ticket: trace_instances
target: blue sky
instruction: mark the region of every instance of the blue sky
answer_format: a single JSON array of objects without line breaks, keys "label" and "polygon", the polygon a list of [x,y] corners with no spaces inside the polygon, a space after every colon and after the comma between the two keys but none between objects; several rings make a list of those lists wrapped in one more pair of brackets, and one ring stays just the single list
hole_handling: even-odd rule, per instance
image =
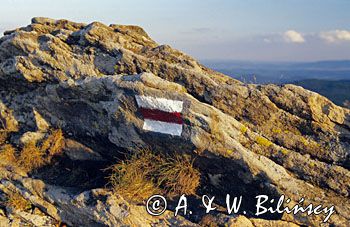
[{"label": "blue sky", "polygon": [[307,61],[337,59],[350,59],[350,0],[215,0],[173,0],[169,1],[161,0],[101,0],[97,1],[69,0],[52,1],[36,0],[2,0],[0,10],[0,32],[29,24],[31,18],[35,16],[42,16],[54,18],[63,18],[75,21],[84,22],[100,21],[107,24],[115,23],[120,24],[134,24],[142,26],[151,37],[161,44],[168,44],[199,59],[212,59],[266,61]]}]

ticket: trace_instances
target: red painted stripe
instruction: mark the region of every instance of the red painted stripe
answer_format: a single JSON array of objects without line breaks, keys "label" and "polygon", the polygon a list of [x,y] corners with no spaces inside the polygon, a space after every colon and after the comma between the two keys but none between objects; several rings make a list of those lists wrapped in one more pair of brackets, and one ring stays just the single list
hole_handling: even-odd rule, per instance
[{"label": "red painted stripe", "polygon": [[140,108],[141,114],[142,112],[143,117],[148,119],[166,122],[173,123],[182,124],[183,122],[181,115],[181,113],[177,112],[167,112],[159,110],[150,109]]}]

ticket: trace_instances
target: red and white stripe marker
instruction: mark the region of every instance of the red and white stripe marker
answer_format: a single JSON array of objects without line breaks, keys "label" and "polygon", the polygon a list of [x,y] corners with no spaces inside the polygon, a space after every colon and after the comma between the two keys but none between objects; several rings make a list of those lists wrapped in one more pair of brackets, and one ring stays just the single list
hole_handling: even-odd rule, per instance
[{"label": "red and white stripe marker", "polygon": [[144,122],[143,129],[148,131],[152,131],[172,135],[181,136],[183,120],[181,114],[183,107],[183,101],[171,100],[170,99],[158,98],[147,96],[142,96],[136,95],[135,97],[138,105],[142,114],[144,118]]}]

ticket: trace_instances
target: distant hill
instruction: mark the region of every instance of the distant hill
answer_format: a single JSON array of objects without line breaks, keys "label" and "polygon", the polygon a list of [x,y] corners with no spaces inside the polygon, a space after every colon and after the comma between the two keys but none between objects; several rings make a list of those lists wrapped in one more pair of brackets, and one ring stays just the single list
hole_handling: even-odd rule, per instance
[{"label": "distant hill", "polygon": [[321,61],[317,62],[304,62],[300,63],[286,62],[260,62],[238,61],[229,61],[205,60],[201,62],[207,66],[235,78],[247,83],[261,83],[259,84],[273,83],[280,84],[311,79],[333,80],[350,80],[350,60]]},{"label": "distant hill", "polygon": [[328,81],[330,80],[307,79],[309,80],[305,80],[294,82],[294,84],[301,86],[307,89],[318,93],[325,96],[331,100],[336,104],[343,106],[350,107],[349,104],[344,104],[347,100],[350,101],[350,80]]},{"label": "distant hill", "polygon": [[350,60],[334,60],[332,61],[322,61],[312,62],[300,63],[292,64],[292,67],[296,68],[311,69],[321,69],[329,71],[336,70],[336,71],[341,70],[350,70]]}]

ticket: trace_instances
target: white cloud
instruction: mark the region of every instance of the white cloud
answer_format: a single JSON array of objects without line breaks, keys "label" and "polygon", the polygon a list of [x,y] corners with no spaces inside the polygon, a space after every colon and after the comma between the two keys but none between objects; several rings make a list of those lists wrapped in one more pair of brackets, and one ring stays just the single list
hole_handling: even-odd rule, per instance
[{"label": "white cloud", "polygon": [[332,42],[343,41],[350,41],[350,31],[346,30],[333,30],[335,31],[331,31],[321,32],[319,35],[320,38],[328,42]]},{"label": "white cloud", "polygon": [[263,38],[263,41],[266,43],[271,43],[273,41],[271,39],[267,38]]},{"label": "white cloud", "polygon": [[304,43],[305,41],[305,40],[302,34],[294,30],[290,30],[286,31],[283,35],[284,40],[289,43]]}]

